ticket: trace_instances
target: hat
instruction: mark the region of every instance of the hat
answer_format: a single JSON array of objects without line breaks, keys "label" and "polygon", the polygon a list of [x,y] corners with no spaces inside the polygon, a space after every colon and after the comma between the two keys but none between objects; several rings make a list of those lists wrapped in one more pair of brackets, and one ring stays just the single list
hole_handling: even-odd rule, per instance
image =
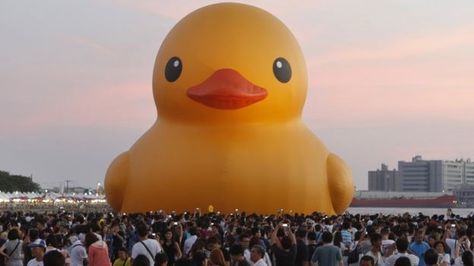
[{"label": "hat", "polygon": [[86,241],[85,240],[85,234],[84,233],[80,233],[78,236],[78,239],[82,242]]},{"label": "hat", "polygon": [[36,239],[36,240],[32,242],[29,246],[31,248],[41,247],[45,249],[46,249],[46,244],[44,240],[40,239]]}]

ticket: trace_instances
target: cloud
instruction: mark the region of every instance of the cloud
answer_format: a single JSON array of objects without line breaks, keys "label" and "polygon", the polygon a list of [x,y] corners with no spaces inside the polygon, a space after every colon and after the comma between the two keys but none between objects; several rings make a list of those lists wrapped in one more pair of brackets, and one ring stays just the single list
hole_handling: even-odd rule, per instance
[{"label": "cloud", "polygon": [[66,40],[73,43],[80,45],[93,50],[99,53],[105,54],[111,56],[116,56],[116,54],[112,49],[101,44],[97,41],[92,39],[81,36],[69,35],[63,35],[62,37]]},{"label": "cloud", "polygon": [[461,120],[474,122],[472,118],[464,114],[474,112],[472,101],[474,97],[474,78],[470,71],[474,68],[472,48],[474,44],[474,35],[467,33],[474,32],[474,25],[469,25],[455,30],[438,32],[416,37],[407,37],[381,44],[368,44],[365,48],[349,48],[331,51],[321,56],[311,55],[309,63],[310,90],[305,115],[309,119],[321,122],[327,126],[348,123],[363,126],[380,123],[389,120],[393,123],[406,120],[427,119]]},{"label": "cloud", "polygon": [[410,57],[417,57],[425,55],[431,55],[436,56],[437,52],[456,49],[460,47],[465,47],[474,45],[474,24],[472,25],[464,25],[462,28],[448,29],[421,36],[415,36],[403,37],[396,40],[387,41],[382,43],[378,42],[374,42],[375,46],[370,44],[369,42],[365,42],[366,47],[345,47],[341,49],[332,51],[315,59],[322,64],[336,62],[340,63],[359,62],[402,59]]}]

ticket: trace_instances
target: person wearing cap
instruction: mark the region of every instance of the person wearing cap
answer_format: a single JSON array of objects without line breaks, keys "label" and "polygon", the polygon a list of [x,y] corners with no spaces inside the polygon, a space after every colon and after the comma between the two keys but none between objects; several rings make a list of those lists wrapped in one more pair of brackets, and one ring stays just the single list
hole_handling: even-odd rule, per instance
[{"label": "person wearing cap", "polygon": [[43,266],[43,259],[46,249],[46,244],[44,240],[38,239],[30,243],[29,247],[34,258],[28,261],[27,266]]}]

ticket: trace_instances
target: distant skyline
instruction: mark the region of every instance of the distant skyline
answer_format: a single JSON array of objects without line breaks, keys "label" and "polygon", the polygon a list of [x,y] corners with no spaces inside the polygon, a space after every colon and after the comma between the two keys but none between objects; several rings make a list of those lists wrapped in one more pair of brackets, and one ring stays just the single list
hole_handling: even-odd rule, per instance
[{"label": "distant skyline", "polygon": [[[399,160],[409,160],[417,154],[429,159],[453,160],[457,158],[474,158],[474,18],[474,1],[466,0],[454,1],[407,0],[393,1],[301,1],[295,2],[262,0],[258,1],[237,1],[261,7],[275,15],[287,25],[299,41],[306,58],[309,80],[309,91],[303,114],[304,121],[331,151],[342,157],[352,168],[356,186],[360,189],[367,189],[367,172],[378,168],[383,162],[393,169]],[[57,0],[28,1],[5,0],[0,2],[0,146],[0,169],[15,174],[31,176],[44,187],[58,186],[67,179],[74,180],[71,186],[95,186],[102,181],[108,165],[117,154],[129,148],[155,121],[156,113],[151,87],[152,71],[156,54],[164,37],[180,19],[197,8],[220,1],[110,1],[61,1]]]}]

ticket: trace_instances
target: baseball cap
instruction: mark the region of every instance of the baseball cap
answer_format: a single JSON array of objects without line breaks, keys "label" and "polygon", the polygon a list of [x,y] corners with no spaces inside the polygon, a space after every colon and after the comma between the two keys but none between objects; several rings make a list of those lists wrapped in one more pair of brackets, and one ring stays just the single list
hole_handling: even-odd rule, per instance
[{"label": "baseball cap", "polygon": [[41,247],[46,249],[46,242],[44,240],[40,239],[36,239],[36,240],[32,242],[29,246],[30,248]]}]

